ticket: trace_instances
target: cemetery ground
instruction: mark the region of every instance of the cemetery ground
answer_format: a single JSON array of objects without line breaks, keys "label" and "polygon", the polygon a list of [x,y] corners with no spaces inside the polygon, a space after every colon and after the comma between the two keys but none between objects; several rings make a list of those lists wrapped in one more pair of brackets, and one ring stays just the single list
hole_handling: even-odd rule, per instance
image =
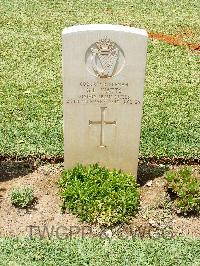
[{"label": "cemetery ground", "polygon": [[[171,207],[167,191],[166,181],[164,175],[170,166],[166,166],[161,164],[141,162],[139,168],[138,182],[140,183],[141,187],[140,209],[138,214],[127,223],[122,223],[111,227],[95,224],[83,222],[75,215],[73,215],[68,211],[62,215],[61,210],[61,201],[59,198],[59,191],[57,183],[64,166],[61,163],[57,164],[41,164],[36,166],[33,162],[16,162],[8,161],[1,163],[1,168],[0,173],[1,177],[0,204],[0,217],[4,217],[0,221],[0,235],[6,237],[11,236],[26,237],[31,235],[37,237],[46,238],[55,236],[62,237],[69,237],[82,236],[84,230],[86,235],[93,237],[96,236],[103,236],[106,231],[109,235],[110,228],[114,237],[125,237],[130,238],[138,236],[143,238],[146,237],[169,237],[173,238],[180,236],[198,238],[200,237],[200,217],[193,215],[179,215]],[[27,187],[33,187],[34,194],[36,199],[33,205],[28,208],[17,208],[13,206],[10,200],[10,193],[14,187]],[[200,167],[197,165],[193,165],[193,174],[200,179]],[[173,170],[179,168],[184,166],[173,166]],[[36,226],[31,232],[31,226]]]},{"label": "cemetery ground", "polygon": [[[61,203],[59,199],[57,181],[63,168],[62,163],[44,163],[33,161],[10,161],[1,162],[1,177],[0,204],[0,257],[1,265],[64,265],[87,265],[124,265],[159,265],[172,265],[199,265],[200,253],[199,255],[200,218],[196,216],[187,216],[179,215],[171,209],[170,204],[167,200],[167,191],[164,173],[170,168],[176,169],[184,166],[174,166],[152,163],[140,162],[138,180],[141,186],[141,203],[139,213],[126,224],[120,224],[108,228],[80,221],[77,217],[68,212],[62,215],[60,209]],[[14,188],[28,185],[33,188],[36,199],[33,205],[26,209],[15,208],[11,203],[9,193]],[[193,174],[200,179],[200,165],[193,165]]]},{"label": "cemetery ground", "polygon": [[[192,166],[194,174],[198,179],[200,175],[199,158],[199,122],[200,118],[199,105],[199,73],[198,69],[199,49],[199,37],[198,16],[199,2],[195,0],[169,1],[165,4],[160,1],[83,1],[46,1],[42,3],[37,1],[12,1],[4,0],[2,4],[2,41],[3,69],[1,79],[0,102],[1,109],[0,118],[0,237],[0,265],[62,265],[67,263],[73,265],[162,265],[186,265],[199,265],[200,250],[199,239],[200,218],[196,216],[181,216],[176,214],[168,203],[164,175],[168,168],[180,168],[187,164]],[[139,213],[126,224],[103,230],[98,225],[88,228],[88,223],[81,223],[79,219],[70,213],[61,214],[59,197],[56,182],[62,170],[63,143],[62,122],[61,33],[63,27],[88,23],[108,23],[126,25],[146,29],[149,34],[147,63],[140,153],[139,182],[141,186],[141,205]],[[9,191],[19,185],[31,185],[34,189],[36,200],[30,209],[17,209],[10,204]],[[37,226],[42,233],[45,228],[50,231],[54,225],[53,234],[59,227],[59,236],[67,232],[69,237],[65,240],[57,240],[49,239],[45,230],[46,240],[13,239],[30,234],[29,225]],[[41,235],[36,227],[33,231],[33,236],[40,237]],[[70,239],[70,235],[79,237],[83,240]],[[88,229],[83,234],[87,237],[82,238],[83,228]],[[42,163],[46,160],[53,163]],[[97,240],[95,236],[102,236]]]}]

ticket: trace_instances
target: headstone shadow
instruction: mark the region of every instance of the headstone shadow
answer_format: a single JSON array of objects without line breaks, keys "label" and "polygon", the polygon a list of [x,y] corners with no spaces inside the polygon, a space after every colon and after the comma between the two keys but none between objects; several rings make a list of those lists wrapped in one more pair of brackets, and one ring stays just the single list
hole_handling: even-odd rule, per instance
[{"label": "headstone shadow", "polygon": [[24,176],[30,173],[31,173],[35,170],[34,161],[27,161],[23,160],[25,161],[0,161],[0,182],[5,182],[19,177]]},{"label": "headstone shadow", "polygon": [[142,163],[139,163],[138,167],[137,180],[140,185],[143,186],[150,180],[152,180],[158,177],[160,177],[164,175],[167,170],[168,172],[169,168],[167,165],[161,165],[153,163],[144,162],[140,162]]},{"label": "headstone shadow", "polygon": [[0,188],[0,204],[3,199],[3,193],[7,190],[4,188]]}]

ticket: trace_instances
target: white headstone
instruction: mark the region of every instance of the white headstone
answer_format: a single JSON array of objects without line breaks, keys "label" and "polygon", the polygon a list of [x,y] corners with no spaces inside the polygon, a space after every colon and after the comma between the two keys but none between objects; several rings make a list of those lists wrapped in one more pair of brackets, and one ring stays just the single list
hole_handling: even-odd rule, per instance
[{"label": "white headstone", "polygon": [[69,27],[64,29],[62,34],[63,44],[63,66],[64,88],[64,145],[65,167],[69,168],[79,163],[85,164],[98,163],[112,169],[112,168],[121,169],[126,172],[136,175],[137,171],[139,147],[142,110],[146,55],[147,39],[147,34],[145,30],[133,28],[125,26],[98,24],[100,25],[85,25]]}]

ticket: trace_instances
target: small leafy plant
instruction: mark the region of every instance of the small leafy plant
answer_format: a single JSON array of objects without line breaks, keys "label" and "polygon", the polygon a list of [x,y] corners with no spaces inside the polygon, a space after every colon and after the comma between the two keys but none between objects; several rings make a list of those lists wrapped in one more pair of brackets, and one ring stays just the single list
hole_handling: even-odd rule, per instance
[{"label": "small leafy plant", "polygon": [[169,171],[166,175],[166,179],[168,182],[168,189],[170,193],[171,191],[171,195],[174,194],[175,202],[174,200],[175,206],[175,207],[178,213],[188,214],[193,213],[200,214],[200,181],[195,178],[192,174],[192,169],[191,167],[187,167],[176,171]]},{"label": "small leafy plant", "polygon": [[24,187],[22,188],[17,188],[13,189],[10,195],[11,201],[12,204],[17,207],[24,208],[28,207],[29,206],[33,203],[34,199],[34,193],[32,188],[28,187]]},{"label": "small leafy plant", "polygon": [[87,166],[79,165],[69,170],[63,172],[59,181],[60,195],[63,201],[62,208],[63,212],[67,208],[80,217],[83,221],[96,222],[106,225],[110,225],[127,220],[129,216],[134,215],[137,211],[139,204],[139,189],[135,179],[132,175],[125,174],[121,171],[114,170],[110,171],[104,167],[101,167],[97,164]]}]

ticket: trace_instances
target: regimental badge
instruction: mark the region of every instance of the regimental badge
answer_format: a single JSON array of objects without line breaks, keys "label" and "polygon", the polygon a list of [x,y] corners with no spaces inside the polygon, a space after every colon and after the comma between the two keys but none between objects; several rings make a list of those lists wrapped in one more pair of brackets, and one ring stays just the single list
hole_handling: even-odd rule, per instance
[{"label": "regimental badge", "polygon": [[122,67],[124,58],[122,50],[117,46],[118,45],[106,37],[102,38],[104,39],[101,39],[92,45],[88,50],[86,54],[86,64],[87,62],[89,72],[91,72],[96,76],[100,77],[101,78],[109,78],[115,75]]},{"label": "regimental badge", "polygon": [[115,43],[106,38],[96,42],[96,50],[95,48],[91,48],[91,51],[93,55],[92,60],[92,65],[94,70],[98,76],[104,78],[111,77],[113,74],[118,58],[119,54],[119,50],[116,46]]}]

